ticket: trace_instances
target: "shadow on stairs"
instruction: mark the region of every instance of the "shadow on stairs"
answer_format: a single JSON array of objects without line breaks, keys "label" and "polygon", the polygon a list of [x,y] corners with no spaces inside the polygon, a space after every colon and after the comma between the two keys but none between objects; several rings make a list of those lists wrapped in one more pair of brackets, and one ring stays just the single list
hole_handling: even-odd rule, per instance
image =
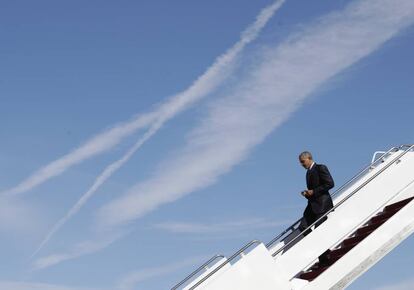
[{"label": "shadow on stairs", "polygon": [[330,253],[329,262],[327,266],[320,266],[318,262],[316,263],[306,271],[298,274],[297,277],[298,278],[310,281],[314,280],[316,278],[352,249],[384,223],[400,210],[411,201],[414,199],[414,197],[412,197],[387,206],[382,211],[373,217],[366,223],[345,239],[336,248],[332,249]]}]

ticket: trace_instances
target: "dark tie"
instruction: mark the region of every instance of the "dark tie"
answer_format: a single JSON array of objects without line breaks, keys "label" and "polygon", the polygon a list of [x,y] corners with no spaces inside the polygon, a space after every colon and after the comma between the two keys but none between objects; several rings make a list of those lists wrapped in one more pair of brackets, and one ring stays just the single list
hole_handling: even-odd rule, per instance
[{"label": "dark tie", "polygon": [[306,178],[307,186],[309,186],[310,178],[310,170],[308,169],[306,173]]}]

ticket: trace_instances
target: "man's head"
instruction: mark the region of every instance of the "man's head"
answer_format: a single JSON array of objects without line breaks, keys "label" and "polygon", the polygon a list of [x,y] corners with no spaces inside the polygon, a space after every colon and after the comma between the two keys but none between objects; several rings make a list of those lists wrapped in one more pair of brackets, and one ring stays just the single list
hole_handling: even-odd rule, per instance
[{"label": "man's head", "polygon": [[307,151],[303,151],[299,156],[299,161],[301,164],[305,169],[309,169],[314,161],[311,153]]}]

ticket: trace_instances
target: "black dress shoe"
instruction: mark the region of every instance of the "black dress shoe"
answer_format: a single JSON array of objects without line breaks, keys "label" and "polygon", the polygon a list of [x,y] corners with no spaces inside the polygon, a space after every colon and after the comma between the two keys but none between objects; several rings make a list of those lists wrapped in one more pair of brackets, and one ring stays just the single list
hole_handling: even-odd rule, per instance
[{"label": "black dress shoe", "polygon": [[330,266],[332,264],[330,260],[330,254],[331,252],[332,251],[328,250],[326,251],[320,256],[319,257],[319,265],[322,267]]},{"label": "black dress shoe", "polygon": [[331,265],[331,262],[328,260],[323,260],[321,261],[320,259],[319,263],[319,267],[327,267]]}]

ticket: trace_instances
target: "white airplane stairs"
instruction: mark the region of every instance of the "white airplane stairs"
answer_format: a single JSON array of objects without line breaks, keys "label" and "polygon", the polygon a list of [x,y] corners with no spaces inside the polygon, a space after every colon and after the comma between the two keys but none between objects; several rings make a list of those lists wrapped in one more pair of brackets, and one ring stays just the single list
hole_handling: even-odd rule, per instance
[{"label": "white airplane stairs", "polygon": [[[375,152],[371,164],[365,168],[332,194],[334,201],[334,208],[325,215],[329,218],[318,227],[314,227],[317,221],[307,229],[312,231],[304,237],[298,230],[300,219],[266,245],[256,240],[252,241],[228,258],[222,255],[215,256],[171,289],[176,290],[299,290],[343,289],[365,272],[410,235],[414,232],[414,145],[403,145],[384,152]],[[318,257],[328,249],[332,250],[328,266],[321,267],[318,262]]]}]

